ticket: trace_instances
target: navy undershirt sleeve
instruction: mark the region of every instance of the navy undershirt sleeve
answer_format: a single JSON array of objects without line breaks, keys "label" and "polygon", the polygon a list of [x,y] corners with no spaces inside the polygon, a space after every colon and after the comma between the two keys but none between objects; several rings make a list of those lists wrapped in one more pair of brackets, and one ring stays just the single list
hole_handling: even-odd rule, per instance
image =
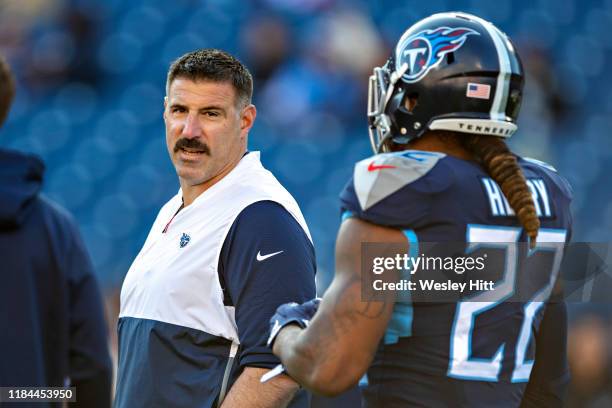
[{"label": "navy undershirt sleeve", "polygon": [[567,357],[567,307],[561,291],[552,295],[546,306],[536,339],[536,347],[535,362],[521,404],[521,408],[530,408],[535,407],[542,408],[563,406],[566,396],[570,380],[570,372]]},{"label": "navy undershirt sleeve", "polygon": [[241,212],[234,222],[227,236],[222,249],[219,264],[219,277],[224,290],[225,304],[234,306],[239,338],[241,344],[239,362],[241,368],[248,366],[267,368],[273,368],[279,361],[266,346],[269,327],[269,320],[279,305],[289,302],[303,302],[316,297],[315,280],[316,263],[313,245],[300,225],[284,207],[272,201],[262,201],[250,205]]}]

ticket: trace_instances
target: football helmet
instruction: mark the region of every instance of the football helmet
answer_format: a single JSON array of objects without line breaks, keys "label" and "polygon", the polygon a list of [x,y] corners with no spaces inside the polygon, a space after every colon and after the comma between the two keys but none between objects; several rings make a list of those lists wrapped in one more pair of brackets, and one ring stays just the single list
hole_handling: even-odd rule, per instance
[{"label": "football helmet", "polygon": [[394,53],[383,67],[376,67],[369,79],[368,104],[369,131],[373,149],[377,153],[388,150],[388,140],[402,145],[421,136],[428,130],[444,130],[509,138],[517,129],[516,122],[520,108],[524,81],[522,64],[515,48],[507,36],[491,23],[471,14],[456,12],[434,14],[418,22],[409,28],[398,41]]}]

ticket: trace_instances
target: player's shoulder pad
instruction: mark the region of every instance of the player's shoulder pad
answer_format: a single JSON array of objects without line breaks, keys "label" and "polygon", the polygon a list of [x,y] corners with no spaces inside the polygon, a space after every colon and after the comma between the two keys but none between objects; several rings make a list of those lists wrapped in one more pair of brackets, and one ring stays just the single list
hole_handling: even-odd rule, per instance
[{"label": "player's shoulder pad", "polygon": [[526,157],[522,157],[523,159],[524,160],[528,162],[547,169],[553,172],[557,173],[557,169],[548,163],[532,158]]},{"label": "player's shoulder pad", "polygon": [[402,188],[426,176],[445,155],[444,153],[412,150],[398,152],[377,154],[356,163],[353,176],[355,193],[362,209],[366,210]]},{"label": "player's shoulder pad", "polygon": [[573,190],[569,182],[562,176],[557,172],[556,168],[549,164],[543,161],[538,160],[533,158],[525,157],[520,157],[523,161],[528,163],[532,169],[537,169],[541,173],[547,176],[547,177],[561,192],[566,197],[571,200],[573,196]]}]

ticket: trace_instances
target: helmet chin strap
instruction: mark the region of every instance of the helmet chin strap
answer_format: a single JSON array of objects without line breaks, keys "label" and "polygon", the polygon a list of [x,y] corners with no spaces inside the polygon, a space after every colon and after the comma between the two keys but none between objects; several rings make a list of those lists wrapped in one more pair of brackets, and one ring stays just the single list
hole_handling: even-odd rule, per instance
[{"label": "helmet chin strap", "polygon": [[392,134],[389,130],[385,135],[385,136],[381,138],[376,149],[376,154],[388,152],[390,151],[387,147],[387,142],[392,138]]},{"label": "helmet chin strap", "polygon": [[409,67],[407,63],[404,63],[399,69],[395,71],[391,74],[390,79],[389,85],[387,91],[385,95],[385,101],[383,107],[383,112],[391,98],[395,85],[399,80],[407,71]]}]

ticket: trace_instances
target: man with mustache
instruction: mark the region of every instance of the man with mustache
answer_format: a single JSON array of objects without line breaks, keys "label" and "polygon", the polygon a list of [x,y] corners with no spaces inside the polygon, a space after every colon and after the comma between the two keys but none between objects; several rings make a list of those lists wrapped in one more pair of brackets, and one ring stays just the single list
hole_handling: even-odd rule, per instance
[{"label": "man with mustache", "polygon": [[308,228],[295,200],[260,163],[259,152],[247,151],[247,137],[257,115],[252,100],[252,76],[237,59],[220,50],[204,49],[185,54],[172,64],[168,73],[163,113],[168,151],[179,178],[180,190],[161,210],[142,249],[129,270],[122,287],[119,326],[119,366],[115,407],[307,407],[309,396],[291,379],[285,375],[267,385],[258,379],[279,362],[265,346],[268,317],[278,305],[296,298],[303,301],[315,295],[315,266],[314,251]]}]

